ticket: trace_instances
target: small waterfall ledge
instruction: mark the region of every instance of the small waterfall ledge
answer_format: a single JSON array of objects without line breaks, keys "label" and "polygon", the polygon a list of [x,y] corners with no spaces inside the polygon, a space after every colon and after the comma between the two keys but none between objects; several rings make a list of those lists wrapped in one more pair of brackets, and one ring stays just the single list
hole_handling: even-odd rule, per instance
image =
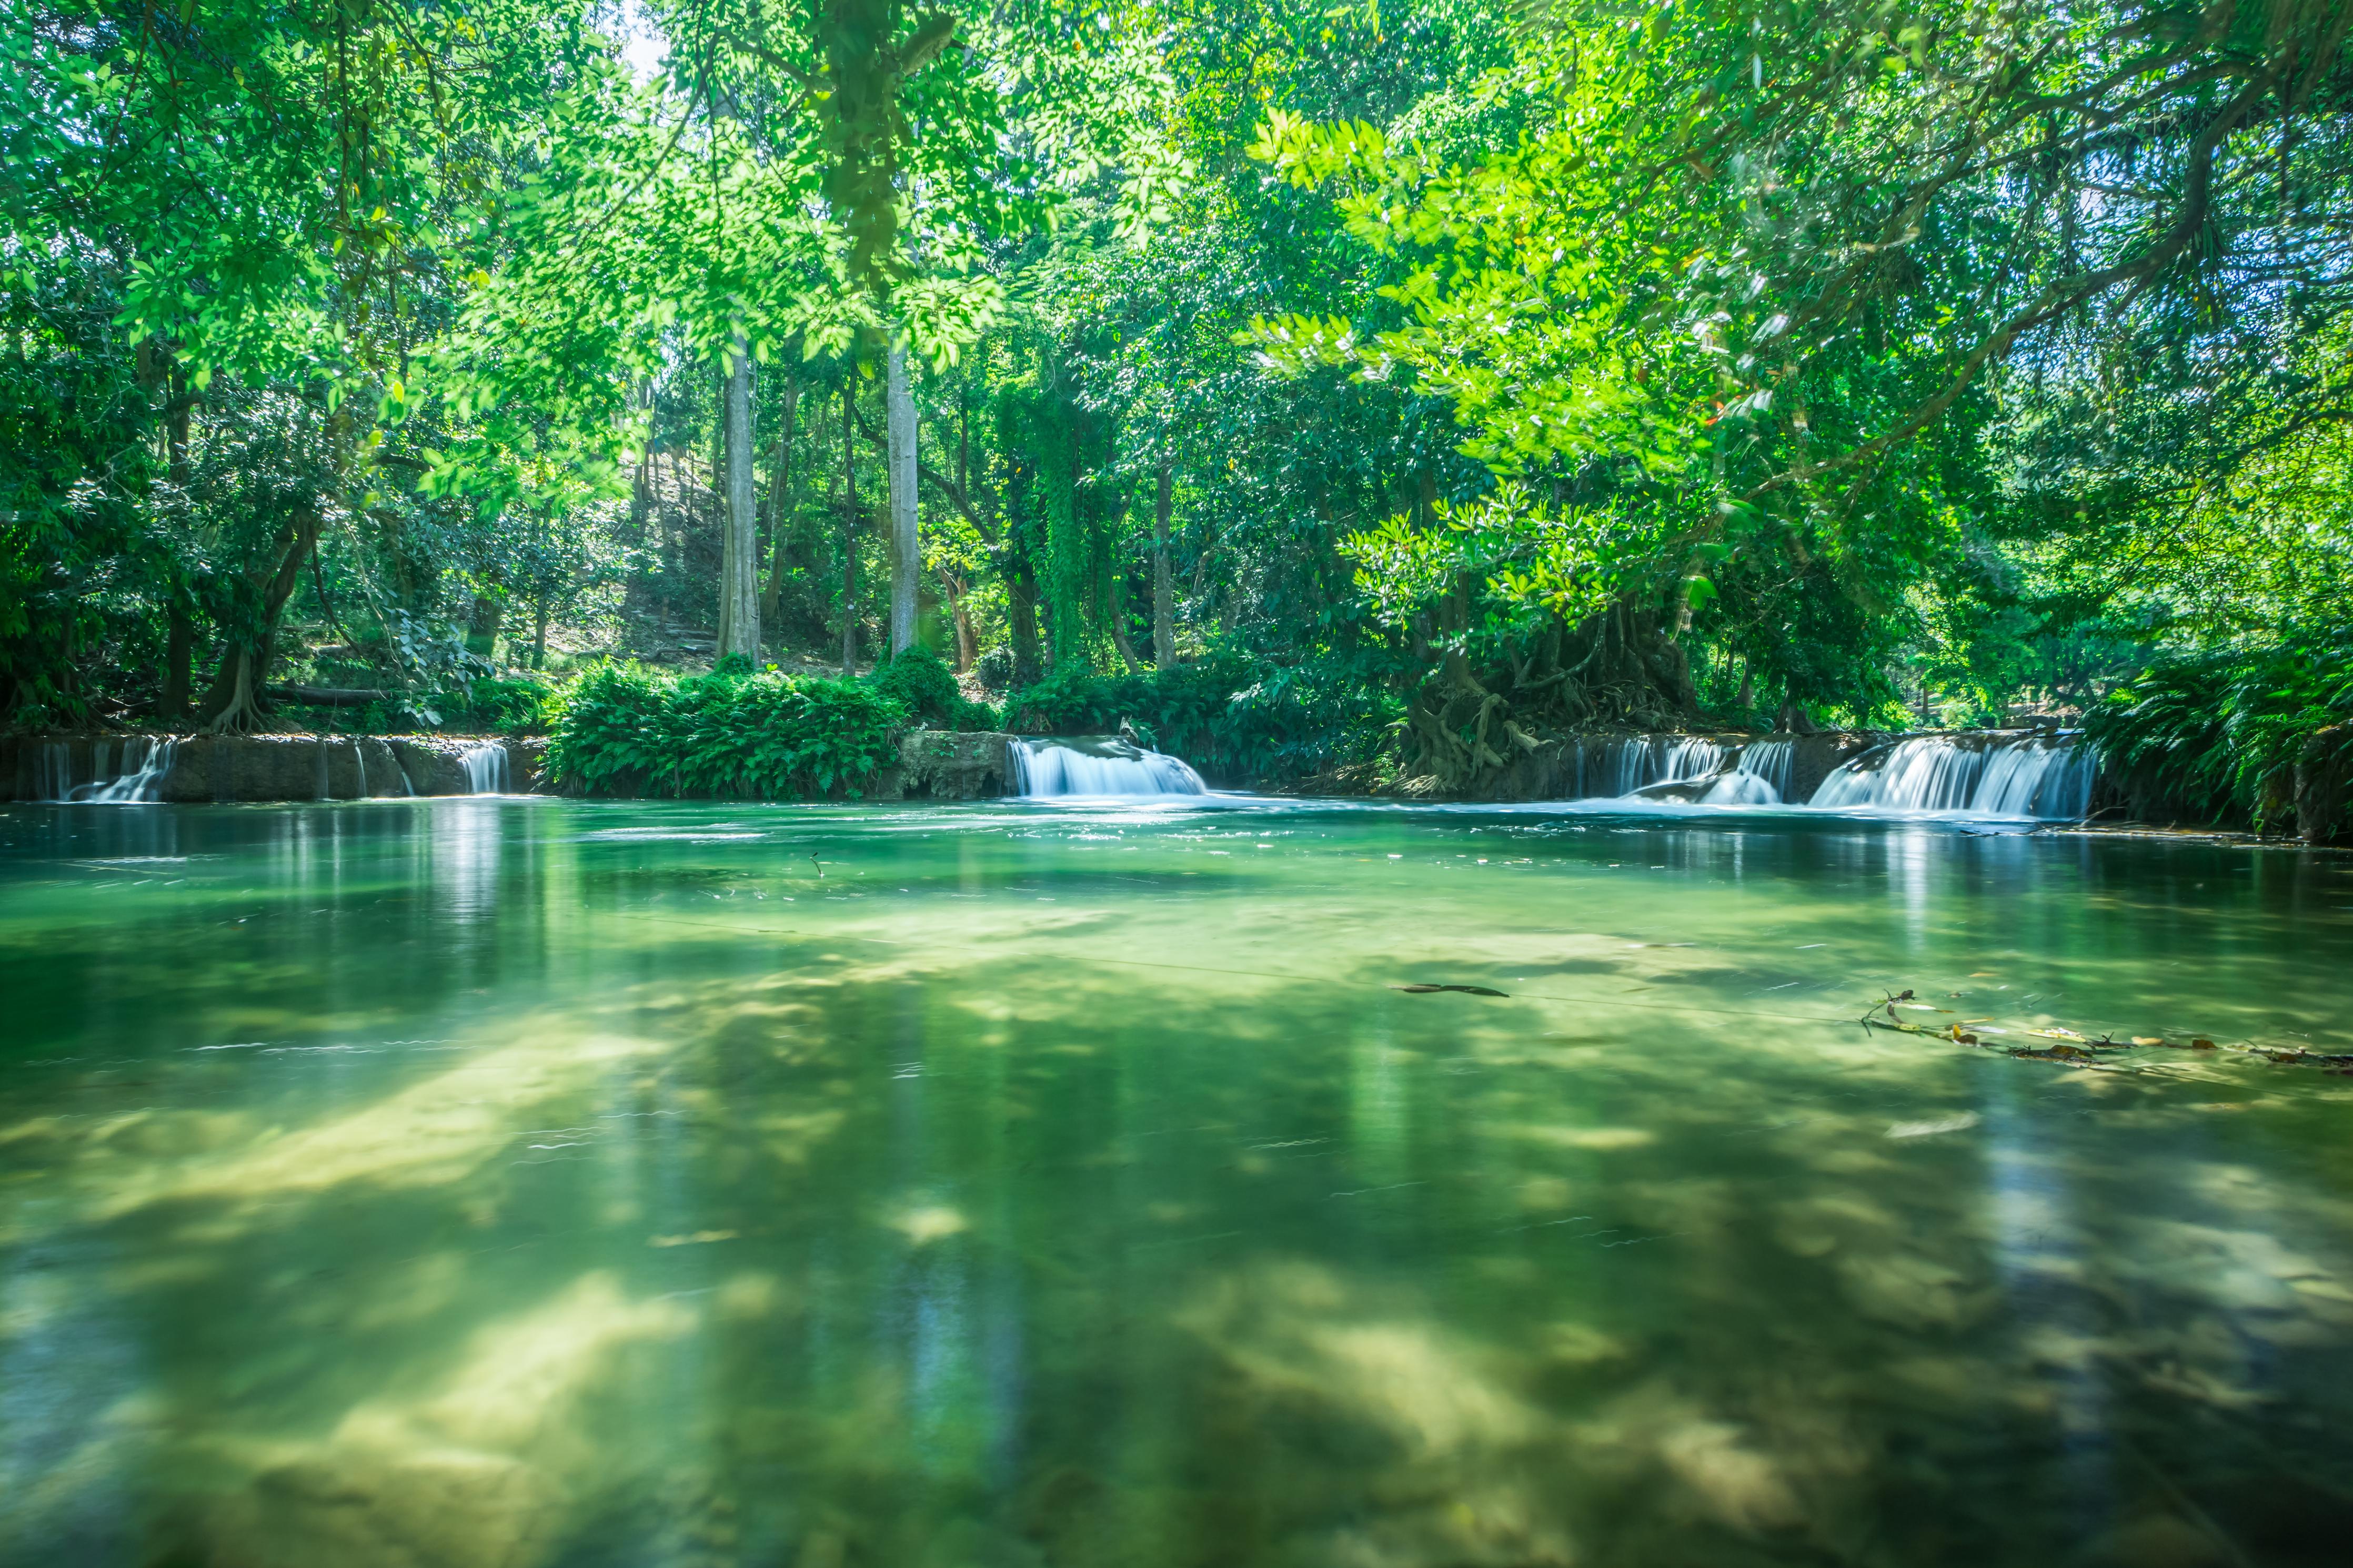
[{"label": "small waterfall ledge", "polygon": [[1008,747],[1011,792],[1024,797],[1202,795],[1208,789],[1198,773],[1181,759],[1139,746],[1121,737],[1011,737]]},{"label": "small waterfall ledge", "polygon": [[1797,735],[1585,735],[1548,742],[1514,762],[1479,798],[1502,801],[1605,800],[1924,814],[1961,814],[2059,821],[2080,820],[2089,813],[2098,775],[2097,752],[2072,731],[1934,731],[1906,736],[1851,732]]},{"label": "small waterfall ledge", "polygon": [[356,800],[508,793],[536,779],[542,741],[470,740],[432,735],[391,737],[299,735],[184,736],[0,736],[0,799],[67,804],[198,804],[220,802]]},{"label": "small waterfall ledge", "polygon": [[510,793],[511,773],[508,748],[502,742],[484,741],[464,744],[459,755],[469,786],[468,793],[478,795],[502,795]]}]

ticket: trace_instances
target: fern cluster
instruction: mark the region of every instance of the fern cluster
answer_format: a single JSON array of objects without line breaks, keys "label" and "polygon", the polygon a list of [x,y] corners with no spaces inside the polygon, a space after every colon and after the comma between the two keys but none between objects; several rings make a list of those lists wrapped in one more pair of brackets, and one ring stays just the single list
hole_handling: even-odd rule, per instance
[{"label": "fern cluster", "polygon": [[2294,777],[2298,765],[2325,764],[2333,754],[2353,745],[2346,727],[2353,724],[2353,656],[2331,638],[2293,637],[2272,646],[2227,647],[2162,660],[2115,692],[2086,718],[2086,731],[2101,748],[2105,767],[2132,800],[2137,813],[2210,822],[2245,822],[2262,830],[2275,827],[2294,810]]},{"label": "fern cluster", "polygon": [[878,686],[729,668],[701,677],[671,677],[629,662],[594,666],[549,703],[547,769],[561,787],[594,794],[771,799],[856,796],[870,775],[893,757],[893,735],[910,721],[905,704]]}]

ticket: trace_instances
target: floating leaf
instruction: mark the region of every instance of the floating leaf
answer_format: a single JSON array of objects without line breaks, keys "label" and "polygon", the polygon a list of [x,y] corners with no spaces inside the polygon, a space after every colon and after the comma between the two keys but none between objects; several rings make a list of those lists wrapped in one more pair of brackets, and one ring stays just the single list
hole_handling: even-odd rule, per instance
[{"label": "floating leaf", "polygon": [[1508,994],[1491,988],[1472,984],[1413,983],[1395,985],[1389,988],[1410,994],[1456,993],[1490,997],[1506,997]]}]

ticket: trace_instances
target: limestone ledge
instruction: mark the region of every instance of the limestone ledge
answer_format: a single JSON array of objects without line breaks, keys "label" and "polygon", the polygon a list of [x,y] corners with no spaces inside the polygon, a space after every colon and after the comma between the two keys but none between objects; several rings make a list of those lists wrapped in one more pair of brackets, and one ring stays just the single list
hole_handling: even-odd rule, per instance
[{"label": "limestone ledge", "polygon": [[[172,738],[171,764],[146,798],[168,804],[309,801],[465,795],[472,793],[464,758],[487,739],[436,735],[361,736],[267,734],[237,736],[200,735]],[[59,782],[80,787],[131,773],[159,736],[35,735],[0,737],[0,799],[32,800],[56,797]],[[538,787],[545,741],[536,738],[491,740],[507,752],[509,790],[520,792]]]},{"label": "limestone ledge", "polygon": [[[167,804],[315,801],[470,795],[465,754],[489,742],[506,750],[509,792],[551,792],[544,772],[545,739],[417,736],[274,735],[174,737],[170,766],[145,798]],[[902,738],[899,763],[873,774],[860,795],[873,800],[965,800],[1000,797],[1012,778],[1008,735],[916,730]],[[133,735],[33,735],[0,737],[0,800],[55,799],[61,785],[86,787],[132,773],[159,737]]]}]

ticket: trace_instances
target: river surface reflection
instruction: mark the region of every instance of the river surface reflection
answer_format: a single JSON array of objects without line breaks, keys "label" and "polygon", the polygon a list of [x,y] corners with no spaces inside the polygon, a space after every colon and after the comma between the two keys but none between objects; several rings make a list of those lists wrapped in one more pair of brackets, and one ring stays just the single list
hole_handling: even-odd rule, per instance
[{"label": "river surface reflection", "polygon": [[[281,808],[0,807],[0,1563],[35,1565],[1478,1565],[2338,1563],[2353,1526],[2353,1080],[2230,1047],[2353,1049],[2353,860],[2287,853],[1756,813],[1354,807],[1209,801],[896,809],[448,799]],[[1865,1005],[1910,987],[1917,1019],[2218,1040],[2084,1069],[1858,1027]]]}]

